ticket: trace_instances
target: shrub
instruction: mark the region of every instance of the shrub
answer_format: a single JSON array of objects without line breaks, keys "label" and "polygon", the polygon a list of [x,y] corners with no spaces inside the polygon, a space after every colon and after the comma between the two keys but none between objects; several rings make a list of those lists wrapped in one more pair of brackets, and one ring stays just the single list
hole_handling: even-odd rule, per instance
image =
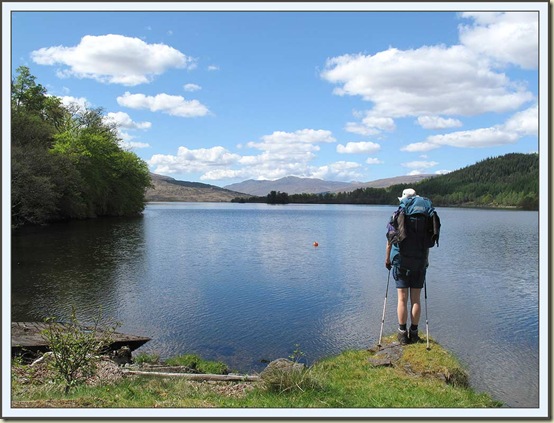
[{"label": "shrub", "polygon": [[154,353],[150,354],[142,352],[140,352],[133,358],[133,362],[137,364],[159,364],[160,362],[160,357],[158,354],[154,354]]},{"label": "shrub", "polygon": [[109,326],[102,328],[101,313],[94,320],[91,326],[83,327],[77,319],[75,307],[72,307],[69,323],[63,325],[56,322],[55,318],[49,318],[45,320],[47,327],[41,333],[54,357],[50,362],[60,379],[65,383],[65,393],[67,394],[71,388],[83,380],[94,375],[98,355],[106,351],[108,346],[112,343],[112,337],[118,325],[113,323]]}]

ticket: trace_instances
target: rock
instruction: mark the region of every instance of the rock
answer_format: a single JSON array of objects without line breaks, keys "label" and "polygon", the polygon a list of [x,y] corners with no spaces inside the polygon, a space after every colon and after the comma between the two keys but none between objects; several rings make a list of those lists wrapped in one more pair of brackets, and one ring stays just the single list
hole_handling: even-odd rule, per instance
[{"label": "rock", "polygon": [[282,374],[287,373],[301,372],[305,369],[305,365],[301,363],[295,362],[288,359],[280,358],[270,362],[265,369],[261,372],[260,376],[263,380],[265,378],[272,377],[276,373]]},{"label": "rock", "polygon": [[260,378],[265,385],[274,387],[281,389],[295,383],[295,382],[302,374],[305,369],[305,365],[285,358],[279,358],[269,363],[265,369],[260,374]]},{"label": "rock", "polygon": [[121,366],[123,365],[132,363],[132,356],[130,348],[128,346],[124,346],[119,349],[111,352],[110,357],[114,362]]},{"label": "rock", "polygon": [[376,353],[368,359],[370,363],[376,366],[393,366],[399,361],[402,356],[403,352],[403,347],[397,342],[393,342],[393,343],[386,345],[380,349],[371,349],[370,351]]}]

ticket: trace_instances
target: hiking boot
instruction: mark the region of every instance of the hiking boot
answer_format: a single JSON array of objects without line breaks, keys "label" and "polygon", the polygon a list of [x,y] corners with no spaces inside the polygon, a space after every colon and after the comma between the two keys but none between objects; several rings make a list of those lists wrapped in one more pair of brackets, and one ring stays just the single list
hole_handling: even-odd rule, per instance
[{"label": "hiking boot", "polygon": [[414,330],[410,330],[409,333],[410,344],[411,343],[415,343],[419,342],[420,339],[418,334],[418,330],[412,331]]},{"label": "hiking boot", "polygon": [[404,330],[398,329],[398,333],[397,337],[399,342],[401,345],[405,345],[409,343],[408,334],[406,330]]}]

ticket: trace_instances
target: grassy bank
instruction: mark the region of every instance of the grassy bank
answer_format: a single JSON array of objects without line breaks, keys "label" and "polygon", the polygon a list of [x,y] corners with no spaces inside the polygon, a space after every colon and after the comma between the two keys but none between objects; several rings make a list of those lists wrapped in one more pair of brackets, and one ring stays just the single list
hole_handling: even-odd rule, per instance
[{"label": "grassy bank", "polygon": [[458,361],[438,344],[432,343],[431,350],[427,352],[425,342],[401,347],[401,357],[396,357],[392,365],[376,365],[370,361],[380,357],[376,352],[363,350],[349,351],[319,361],[284,383],[276,384],[263,379],[257,382],[195,382],[173,377],[126,375],[108,378],[98,376],[95,383],[75,387],[65,396],[63,392],[63,386],[55,383],[45,383],[44,377],[28,367],[12,372],[12,407],[99,408],[148,408],[165,407],[170,408],[325,408],[477,408],[502,406],[488,395],[474,392],[467,384],[467,374]]}]

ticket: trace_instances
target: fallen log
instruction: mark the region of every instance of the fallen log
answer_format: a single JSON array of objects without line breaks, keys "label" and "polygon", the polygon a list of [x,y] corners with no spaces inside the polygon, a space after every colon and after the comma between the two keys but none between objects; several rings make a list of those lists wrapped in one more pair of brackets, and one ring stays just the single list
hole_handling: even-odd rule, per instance
[{"label": "fallen log", "polygon": [[169,372],[159,372],[143,371],[123,369],[122,372],[125,374],[170,377],[180,377],[192,380],[208,381],[247,382],[254,382],[259,381],[259,376],[253,375],[238,375],[230,374],[226,375],[210,374],[179,373]]}]

